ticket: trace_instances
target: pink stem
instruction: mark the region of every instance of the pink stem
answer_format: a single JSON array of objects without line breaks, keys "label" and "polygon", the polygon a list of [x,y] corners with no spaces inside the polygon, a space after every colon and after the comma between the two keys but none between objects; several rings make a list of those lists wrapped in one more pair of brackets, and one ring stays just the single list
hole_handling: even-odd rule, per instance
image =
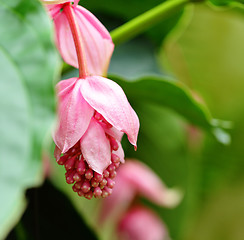
[{"label": "pink stem", "polygon": [[84,46],[81,35],[79,27],[77,23],[73,7],[72,7],[71,3],[65,3],[63,9],[65,14],[68,20],[70,26],[74,41],[76,50],[79,68],[79,78],[84,78],[89,75],[88,74],[87,70],[85,54],[83,45]]}]

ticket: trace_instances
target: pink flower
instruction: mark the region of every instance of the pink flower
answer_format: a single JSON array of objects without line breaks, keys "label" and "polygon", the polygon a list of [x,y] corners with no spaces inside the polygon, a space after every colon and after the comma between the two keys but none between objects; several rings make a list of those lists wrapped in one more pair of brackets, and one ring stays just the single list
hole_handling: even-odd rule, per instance
[{"label": "pink flower", "polygon": [[[112,41],[111,37],[108,31],[94,15],[90,12],[84,8],[78,5],[78,1],[71,7],[73,7],[79,29],[85,50],[84,54],[86,59],[87,69],[88,73],[92,75],[98,75],[102,76],[106,74],[112,54],[114,49],[114,45]],[[60,11],[65,4],[55,4],[53,5],[47,5],[50,14],[54,21],[55,29],[55,34],[56,44],[64,61],[73,66],[78,68],[78,64],[77,55],[73,38],[68,19],[64,11]],[[60,1],[63,2],[70,2],[68,1]]]},{"label": "pink flower", "polygon": [[119,223],[117,231],[118,231],[118,236],[120,240],[164,240],[169,239],[168,237],[168,233],[165,225],[157,215],[152,211],[151,210],[141,206],[136,206],[129,210],[122,218]]},{"label": "pink flower", "polygon": [[158,205],[168,207],[174,207],[178,204],[181,199],[181,195],[179,191],[172,189],[168,189],[161,180],[153,171],[140,161],[127,159],[125,164],[121,166],[118,172],[116,179],[116,186],[113,191],[113,195],[111,196],[103,202],[103,206],[101,214],[101,222],[109,218],[113,218],[118,219],[129,207],[137,195],[143,196]]},{"label": "pink flower", "polygon": [[99,225],[104,224],[105,226],[110,225],[110,227],[114,229],[114,233],[118,236],[120,240],[153,240],[157,239],[162,240],[167,239],[168,235],[166,227],[156,214],[150,210],[142,206],[138,206],[138,195],[142,196],[161,206],[170,207],[175,207],[181,199],[181,195],[179,191],[167,188],[158,176],[153,171],[140,161],[127,159],[125,163],[119,168],[116,180],[116,184],[113,190],[113,194],[108,198],[103,200],[98,220]]},{"label": "pink flower", "polygon": [[[116,171],[120,162],[124,162],[124,154],[120,143],[123,133],[126,133],[130,142],[136,147],[137,136],[139,129],[139,121],[136,114],[130,105],[122,89],[114,82],[108,79],[98,76],[89,76],[83,79],[79,78],[73,78],[59,82],[57,86],[59,102],[58,115],[59,113],[59,123],[56,131],[53,137],[56,145],[55,156],[59,164],[64,165],[67,171],[66,176],[67,183],[75,183],[72,189],[80,195],[90,198],[94,195],[96,197],[105,197],[111,194],[114,183],[112,179],[116,176]],[[63,154],[62,158],[59,154]]]}]

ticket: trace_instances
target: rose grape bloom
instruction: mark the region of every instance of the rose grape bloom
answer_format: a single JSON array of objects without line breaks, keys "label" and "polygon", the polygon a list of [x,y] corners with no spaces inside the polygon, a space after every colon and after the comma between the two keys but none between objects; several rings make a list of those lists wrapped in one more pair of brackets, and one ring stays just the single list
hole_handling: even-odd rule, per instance
[{"label": "rose grape bloom", "polygon": [[168,232],[166,226],[154,212],[146,208],[140,204],[138,206],[138,196],[142,196],[154,203],[158,205],[170,208],[175,207],[181,199],[181,194],[179,190],[167,188],[162,181],[151,169],[141,162],[137,160],[128,160],[119,168],[116,180],[116,184],[113,190],[113,194],[108,198],[103,200],[99,217],[99,225],[108,223],[113,225],[114,231],[120,240],[163,240],[168,239]]},{"label": "rose grape bloom", "polygon": [[[106,75],[107,71],[114,48],[114,45],[111,38],[110,34],[100,21],[90,12],[81,6],[77,5],[79,1],[75,1],[73,5],[71,6],[74,10],[76,21],[79,27],[80,35],[81,33],[80,39],[81,40],[85,50],[84,54],[86,58],[87,70],[90,75],[97,75],[102,76]],[[69,23],[69,20],[62,8],[66,2],[72,2],[70,1],[42,1],[45,3],[64,3],[62,4],[47,4],[47,8],[54,22],[55,28],[55,39],[57,47],[61,55],[65,62],[77,68],[78,68],[78,64],[77,55],[73,38]]]},{"label": "rose grape bloom", "polygon": [[127,159],[125,164],[121,166],[118,172],[116,179],[116,187],[114,188],[113,195],[111,196],[103,202],[103,206],[101,214],[101,222],[102,222],[111,217],[114,218],[119,218],[129,207],[135,198],[135,197],[139,195],[144,197],[156,204],[162,206],[170,208],[174,207],[180,202],[181,198],[181,194],[179,190],[167,188],[160,178],[147,166],[143,163],[137,160],[129,160]]},{"label": "rose grape bloom", "polygon": [[136,206],[129,210],[122,218],[119,223],[117,231],[118,233],[118,238],[121,240],[169,240],[168,233],[167,229],[165,225],[162,221],[154,212],[149,209],[142,206]]},{"label": "rose grape bloom", "polygon": [[137,115],[130,105],[121,87],[111,80],[98,76],[89,76],[83,79],[79,78],[73,78],[59,82],[57,86],[59,104],[58,108],[59,122],[55,133],[53,137],[56,145],[55,156],[59,164],[65,166],[66,170],[66,179],[67,183],[73,184],[73,190],[81,196],[84,196],[89,199],[93,197],[105,197],[111,194],[114,183],[113,179],[116,175],[116,170],[121,162],[124,162],[124,154],[120,143],[123,133],[126,133],[130,142],[136,148],[137,137],[139,129],[139,121]]}]

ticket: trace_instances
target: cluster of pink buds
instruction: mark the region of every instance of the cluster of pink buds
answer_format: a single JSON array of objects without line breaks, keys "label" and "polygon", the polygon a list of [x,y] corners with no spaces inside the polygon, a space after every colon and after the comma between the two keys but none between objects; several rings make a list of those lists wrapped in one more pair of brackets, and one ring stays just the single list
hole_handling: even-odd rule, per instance
[{"label": "cluster of pink buds", "polygon": [[[80,149],[79,144],[77,144],[56,161],[61,165],[64,165],[66,171],[65,175],[67,184],[74,184],[72,188],[73,188],[74,192],[77,192],[79,196],[83,196],[88,199],[90,199],[94,196],[96,198],[103,198],[111,195],[115,182],[113,180],[117,174],[116,171],[120,164],[120,158],[115,154],[111,154],[111,159],[112,163],[104,170],[102,174],[100,174],[92,170],[86,162],[82,154]],[[117,150],[119,145],[113,145],[114,139],[111,139],[110,142],[111,146],[113,146],[113,150]]]},{"label": "cluster of pink buds", "polygon": [[66,171],[65,175],[67,184],[73,184],[72,190],[87,199],[96,198],[104,198],[111,195],[115,183],[114,179],[116,175],[120,163],[124,163],[124,153],[120,142],[125,132],[131,144],[136,148],[137,137],[139,129],[139,121],[136,114],[130,105],[122,89],[115,82],[103,77],[106,73],[114,47],[111,37],[105,27],[100,23],[96,17],[87,10],[78,5],[79,0],[73,1],[53,0],[43,0],[50,15],[54,22],[56,44],[64,61],[73,66],[79,68],[79,77],[61,81],[57,84],[58,104],[58,123],[55,131],[53,137],[56,146],[54,155],[58,164],[64,165]]}]

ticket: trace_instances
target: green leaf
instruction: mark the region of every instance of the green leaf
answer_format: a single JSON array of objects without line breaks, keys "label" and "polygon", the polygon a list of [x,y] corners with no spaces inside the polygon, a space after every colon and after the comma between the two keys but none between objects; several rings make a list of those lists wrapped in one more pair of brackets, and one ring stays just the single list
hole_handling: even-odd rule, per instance
[{"label": "green leaf", "polygon": [[143,77],[135,81],[131,81],[129,82],[119,77],[114,76],[110,76],[110,78],[118,83],[124,90],[129,99],[133,102],[136,99],[140,99],[141,102],[149,102],[157,104],[168,108],[174,111],[182,116],[191,123],[209,132],[215,136],[217,140],[224,144],[228,144],[230,140],[227,133],[224,132],[219,126],[217,121],[211,121],[213,120],[207,108],[202,104],[196,101],[190,91],[185,85],[180,82],[176,81],[172,81],[171,79],[164,77],[148,76],[150,77]]},{"label": "green leaf", "polygon": [[0,203],[1,207],[0,216],[0,239],[5,237],[8,232],[16,223],[24,210],[26,204],[24,196],[26,188],[39,185],[43,179],[42,172],[41,150],[45,136],[54,118],[55,105],[54,100],[53,80],[57,72],[59,65],[58,57],[51,38],[51,25],[48,17],[39,1],[10,0],[8,1],[0,0],[0,64],[1,80],[0,95],[2,100],[0,104],[0,188],[1,194]]}]

